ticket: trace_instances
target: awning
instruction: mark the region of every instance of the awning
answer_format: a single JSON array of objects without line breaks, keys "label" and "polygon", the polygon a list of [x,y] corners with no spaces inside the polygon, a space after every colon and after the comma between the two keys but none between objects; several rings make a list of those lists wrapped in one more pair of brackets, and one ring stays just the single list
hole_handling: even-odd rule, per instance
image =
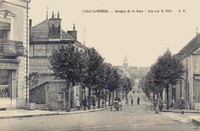
[{"label": "awning", "polygon": [[0,30],[5,30],[10,31],[10,23],[0,22]]}]

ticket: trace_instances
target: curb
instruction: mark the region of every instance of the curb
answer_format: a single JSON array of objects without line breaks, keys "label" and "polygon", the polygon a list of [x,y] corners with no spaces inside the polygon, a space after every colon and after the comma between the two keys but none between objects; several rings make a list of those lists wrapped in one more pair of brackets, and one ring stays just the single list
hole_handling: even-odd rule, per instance
[{"label": "curb", "polygon": [[192,123],[198,126],[200,126],[200,121],[198,121],[194,119],[192,119]]},{"label": "curb", "polygon": [[75,114],[86,113],[93,112],[102,111],[110,108],[108,107],[105,108],[95,109],[92,110],[80,111],[64,112],[60,112],[45,114],[30,114],[32,115],[29,114],[25,115],[21,115],[7,116],[0,116],[0,119],[7,119],[18,118],[22,118],[35,117],[46,116],[61,115],[66,115]]},{"label": "curb", "polygon": [[174,115],[172,115],[168,114],[170,113],[166,114],[163,112],[164,113],[160,112],[160,114],[161,114],[176,121],[183,122],[191,122],[191,118],[190,118],[186,116],[179,115],[171,113]]},{"label": "curb", "polygon": [[107,107],[105,108],[95,109],[91,110],[79,111],[65,112],[59,112],[59,115],[66,115],[75,114],[84,113],[93,112],[102,111],[110,108],[111,107]]},{"label": "curb", "polygon": [[182,113],[182,111],[184,111],[184,113],[200,113],[200,111],[195,111],[185,110],[161,110],[164,112],[169,112],[178,113]]}]

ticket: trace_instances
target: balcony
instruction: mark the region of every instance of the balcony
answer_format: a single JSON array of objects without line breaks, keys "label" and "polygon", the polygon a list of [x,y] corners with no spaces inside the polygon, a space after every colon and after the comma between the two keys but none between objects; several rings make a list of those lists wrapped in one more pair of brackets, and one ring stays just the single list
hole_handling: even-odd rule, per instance
[{"label": "balcony", "polygon": [[19,41],[8,40],[4,39],[0,39],[0,55],[5,56],[20,56],[24,55],[24,51],[23,42]]}]

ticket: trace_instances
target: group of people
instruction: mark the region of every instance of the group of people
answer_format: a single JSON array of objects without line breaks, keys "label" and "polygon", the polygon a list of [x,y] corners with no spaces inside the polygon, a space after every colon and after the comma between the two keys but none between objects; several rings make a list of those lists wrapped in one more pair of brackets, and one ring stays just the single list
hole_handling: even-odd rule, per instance
[{"label": "group of people", "polygon": [[163,107],[163,101],[160,99],[156,98],[153,102],[154,107],[155,111],[155,113],[158,113],[158,111],[162,111]]},{"label": "group of people", "polygon": [[[137,101],[137,105],[141,104],[140,103],[140,97],[138,95]],[[133,102],[133,97],[131,95],[131,104],[133,107],[134,100]],[[129,102],[128,101],[128,97],[126,97],[125,101],[126,99],[125,104],[129,105],[128,104]]]}]

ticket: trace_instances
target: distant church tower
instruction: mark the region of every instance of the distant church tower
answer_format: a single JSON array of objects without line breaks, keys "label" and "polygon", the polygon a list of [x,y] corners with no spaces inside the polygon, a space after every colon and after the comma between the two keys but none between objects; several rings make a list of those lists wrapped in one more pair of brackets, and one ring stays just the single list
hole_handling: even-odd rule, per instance
[{"label": "distant church tower", "polygon": [[126,54],[123,61],[123,67],[126,71],[128,68],[128,64]]}]

